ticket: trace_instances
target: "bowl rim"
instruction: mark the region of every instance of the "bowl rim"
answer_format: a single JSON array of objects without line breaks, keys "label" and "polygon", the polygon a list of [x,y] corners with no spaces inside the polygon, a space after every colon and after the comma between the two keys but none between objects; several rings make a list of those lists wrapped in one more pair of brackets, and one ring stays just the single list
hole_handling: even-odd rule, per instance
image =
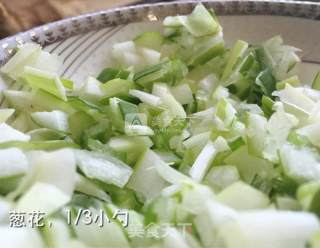
[{"label": "bowl rim", "polygon": [[[0,40],[0,66],[4,64],[12,55],[16,47],[26,42],[32,41],[44,46],[63,40],[72,36],[90,31],[128,23],[145,21],[150,22],[160,20],[166,16],[172,14],[184,14],[189,13],[196,4],[201,3],[208,7],[212,7],[218,15],[261,15],[282,16],[297,17],[307,19],[320,20],[320,2],[301,1],[289,0],[188,0],[184,1],[163,2],[146,4],[140,4],[111,8],[67,18],[35,27]],[[163,13],[165,8],[170,11],[175,13]],[[99,23],[99,18],[103,19]],[[84,23],[84,28],[80,26]]]}]

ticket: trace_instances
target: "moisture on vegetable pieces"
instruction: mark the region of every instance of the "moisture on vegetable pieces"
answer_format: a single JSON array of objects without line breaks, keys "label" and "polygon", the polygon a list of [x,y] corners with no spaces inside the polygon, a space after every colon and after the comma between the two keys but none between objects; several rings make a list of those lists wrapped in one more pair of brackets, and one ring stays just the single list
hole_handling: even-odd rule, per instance
[{"label": "moisture on vegetable pieces", "polygon": [[132,40],[114,44],[112,52],[114,64],[101,70],[100,75],[89,75],[86,82],[74,82],[58,75],[62,62],[58,56],[44,51],[39,45],[30,43],[19,46],[15,54],[1,69],[4,78],[17,81],[22,90],[3,90],[6,104],[0,111],[0,247],[21,248],[101,247],[120,248],[124,247],[183,248],[287,248],[320,247],[320,111],[319,72],[313,82],[301,82],[294,67],[299,61],[296,48],[284,44],[279,35],[259,44],[250,44],[242,40],[236,41],[232,47],[225,47],[222,28],[213,10],[198,4],[190,15],[166,17],[163,22],[163,32],[144,32]]}]

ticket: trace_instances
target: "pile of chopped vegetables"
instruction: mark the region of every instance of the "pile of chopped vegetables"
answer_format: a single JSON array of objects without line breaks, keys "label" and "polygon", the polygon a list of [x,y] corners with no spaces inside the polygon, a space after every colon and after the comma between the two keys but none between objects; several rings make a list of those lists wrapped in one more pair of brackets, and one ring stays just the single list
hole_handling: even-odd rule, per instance
[{"label": "pile of chopped vegetables", "polygon": [[163,22],[164,32],[144,32],[133,40],[114,44],[112,54],[115,62],[113,67],[104,68],[99,75],[90,75],[86,82],[73,82],[58,75],[62,62],[60,57],[42,50],[39,45],[31,43],[21,45],[13,56],[0,70],[6,80],[16,81],[23,86],[21,90],[3,90],[6,107],[0,110],[0,233],[0,247],[12,248],[117,247],[188,248],[286,248],[320,247],[320,73],[316,76],[311,86],[302,85],[296,73],[295,65],[299,62],[298,49],[284,44],[279,35],[256,46],[239,39],[231,48],[225,46],[222,29],[214,12],[198,4],[190,15],[167,17]]}]

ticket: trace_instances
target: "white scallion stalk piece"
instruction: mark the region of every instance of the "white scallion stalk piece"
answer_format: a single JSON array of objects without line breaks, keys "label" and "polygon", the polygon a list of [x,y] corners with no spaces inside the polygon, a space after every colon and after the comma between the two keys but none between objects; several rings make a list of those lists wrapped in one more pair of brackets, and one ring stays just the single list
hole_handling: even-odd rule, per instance
[{"label": "white scallion stalk piece", "polygon": [[281,89],[285,88],[286,84],[290,84],[291,86],[296,87],[300,86],[300,81],[299,77],[295,75],[296,76],[293,76],[279,82],[277,82],[276,87],[277,90],[281,90]]},{"label": "white scallion stalk piece", "polygon": [[63,65],[63,59],[56,54],[51,53],[42,50],[38,57],[36,61],[32,66],[32,67],[45,71],[58,74]]},{"label": "white scallion stalk piece", "polygon": [[271,203],[267,195],[249,185],[240,181],[233,184],[226,188],[217,195],[217,200],[223,204],[238,210],[244,210],[255,209],[266,208]]},{"label": "white scallion stalk piece", "polygon": [[315,106],[316,103],[309,97],[298,89],[287,84],[285,88],[284,89],[279,91],[273,92],[273,95],[279,97],[281,101],[285,104],[290,106],[290,107],[310,114],[313,110]]},{"label": "white scallion stalk piece", "polygon": [[179,157],[177,155],[170,151],[158,150],[154,150],[155,153],[165,162],[170,165],[174,165],[175,163],[179,163],[181,161]]},{"label": "white scallion stalk piece", "polygon": [[117,60],[119,64],[123,65],[125,67],[133,66],[137,67],[137,66],[142,64],[141,57],[137,54],[136,53],[136,47],[133,41],[127,41],[125,42],[117,43],[113,45],[112,49],[112,53],[113,57]]},{"label": "white scallion stalk piece", "polygon": [[206,182],[216,191],[220,191],[232,184],[236,182],[240,179],[240,176],[238,170],[235,166],[229,165],[225,165],[221,166],[214,166],[208,173],[205,179]]},{"label": "white scallion stalk piece", "polygon": [[31,43],[27,43],[19,48],[18,52],[2,67],[1,68],[1,72],[10,76],[11,78],[16,79],[22,75],[24,71],[24,67],[27,65],[34,64],[38,57],[41,52],[41,47],[37,44]]},{"label": "white scallion stalk piece", "polygon": [[156,164],[155,162],[155,165],[156,169],[161,177],[166,181],[172,184],[178,184],[182,182],[190,181],[190,178],[183,174],[177,170],[171,167],[159,158],[158,159]]},{"label": "white scallion stalk piece", "polygon": [[1,198],[0,199],[0,223],[2,224],[7,223],[10,212],[13,206],[13,203],[11,201]]},{"label": "white scallion stalk piece", "polygon": [[[113,220],[100,227],[97,225],[87,225],[83,222],[79,222],[79,224],[74,227],[75,234],[77,235],[77,239],[83,242],[86,246],[95,247],[101,247],[105,246],[116,247],[130,247],[127,238],[122,229],[121,224]],[[88,209],[90,213],[94,216],[99,216],[103,210],[98,210],[92,207]]]},{"label": "white scallion stalk piece", "polygon": [[14,113],[15,111],[15,109],[0,109],[0,124],[7,121]]},{"label": "white scallion stalk piece", "polygon": [[132,169],[127,165],[123,162],[117,159],[107,155],[101,153],[85,151],[86,150],[75,150],[76,157],[77,161],[77,164],[83,173],[89,178],[93,179],[97,179],[101,181],[106,183],[113,184],[121,188],[125,186],[129,179],[132,173]]},{"label": "white scallion stalk piece", "polygon": [[161,177],[156,169],[155,163],[159,163],[159,158],[154,152],[149,149],[147,149],[141,156],[136,164],[132,175],[127,185],[127,187],[143,195],[145,199],[149,200],[160,194],[161,190],[167,185],[166,181]]},{"label": "white scallion stalk piece", "polygon": [[[248,47],[248,43],[244,41],[240,40],[238,40],[232,49],[226,66],[223,73],[222,77],[222,81],[224,81],[225,83],[232,73],[233,70],[239,58],[241,58],[247,49]],[[227,83],[226,84],[227,86]]]},{"label": "white scallion stalk piece", "polygon": [[5,123],[1,123],[3,124],[0,124],[0,143],[12,141],[28,141],[30,140],[30,136],[23,133],[13,128]]},{"label": "white scallion stalk piece", "polygon": [[[43,229],[43,233],[48,246],[51,247],[55,248],[70,247],[74,247],[69,243],[71,243],[72,237],[69,228],[68,224],[62,220],[57,218],[48,218],[46,221],[45,226]],[[79,245],[79,248],[83,248],[83,246]],[[47,227],[49,223],[50,227]]]},{"label": "white scallion stalk piece", "polygon": [[85,83],[84,83],[78,91],[79,96],[86,100],[96,102],[100,100],[104,95],[104,93],[100,87],[102,83],[95,78],[91,76],[89,76]]},{"label": "white scallion stalk piece", "polygon": [[209,119],[213,118],[214,112],[215,114],[215,109],[214,107],[210,107],[205,110],[193,113],[192,116],[195,119],[205,119],[209,118]]},{"label": "white scallion stalk piece", "polygon": [[0,150],[0,178],[6,178],[14,176],[21,175],[25,174],[28,170],[29,168],[29,164],[27,158],[24,153],[20,150],[16,148],[10,148],[6,149]]},{"label": "white scallion stalk piece", "polygon": [[142,102],[154,107],[158,107],[161,103],[161,101],[160,97],[156,96],[152,94],[150,94],[140,90],[135,90],[133,89],[129,91],[129,93],[130,95],[138,98]]},{"label": "white scallion stalk piece", "polygon": [[148,126],[140,125],[132,125],[126,124],[125,127],[125,134],[129,136],[150,136],[154,135],[154,131]]},{"label": "white scallion stalk piece", "polygon": [[247,114],[246,127],[246,131],[248,148],[251,154],[258,156],[261,156],[264,148],[265,146],[265,138],[267,134],[267,119],[263,116],[257,114],[249,113]]},{"label": "white scallion stalk piece", "polygon": [[296,127],[299,121],[297,119],[294,115],[286,113],[283,108],[282,104],[275,103],[277,108],[276,112],[272,114],[268,121],[266,130],[268,135],[266,135],[264,139],[265,141],[265,147],[263,151],[263,157],[275,163],[279,162],[278,152],[281,147],[286,143],[288,135],[293,128]]},{"label": "white scallion stalk piece", "polygon": [[120,57],[122,55],[123,51],[128,52],[134,53],[135,51],[135,46],[134,42],[130,41],[124,41],[126,42],[116,43],[113,47],[113,55],[117,57]]},{"label": "white scallion stalk piece", "polygon": [[149,32],[145,32],[140,35],[134,39],[136,46],[141,47],[148,48],[153,50],[160,51],[163,44],[165,40],[164,36],[159,32],[155,32],[151,31]]},{"label": "white scallion stalk piece", "polygon": [[211,93],[217,88],[219,84],[219,80],[215,74],[213,72],[205,77],[199,82],[201,89],[205,90],[206,91]]},{"label": "white scallion stalk piece", "polygon": [[44,247],[44,243],[39,232],[35,229],[31,228],[13,228],[5,226],[1,226],[0,229],[0,242],[1,246],[5,247],[16,248],[22,248],[20,247],[29,248],[42,248]]},{"label": "white scallion stalk piece", "polygon": [[[12,122],[10,123],[11,127],[12,127],[26,134],[31,136],[31,141],[32,139],[32,134],[29,133],[29,130],[37,129],[38,127],[32,120],[29,114],[25,112],[20,112]],[[52,131],[54,131],[53,129]]]},{"label": "white scallion stalk piece", "polygon": [[217,104],[216,107],[216,111],[214,117],[214,121],[218,128],[221,129],[225,129],[230,127],[236,116],[237,111],[234,108],[230,102],[225,99],[221,99]]},{"label": "white scallion stalk piece", "polygon": [[182,16],[166,17],[163,23],[164,27],[177,27],[184,26],[193,36],[198,37],[204,36],[207,35],[214,35],[218,33],[221,28],[217,21],[215,20],[205,7],[201,4],[200,4],[195,7],[195,8],[191,14],[187,16]]},{"label": "white scallion stalk piece", "polygon": [[188,174],[192,177],[191,178],[198,182],[202,181],[215,157],[219,152],[225,151],[229,149],[229,147],[226,141],[222,137],[218,137],[214,142],[210,141],[207,143],[198,156],[196,160],[192,166]]},{"label": "white scallion stalk piece", "polygon": [[278,209],[282,210],[297,211],[301,211],[301,205],[298,200],[295,199],[288,196],[277,196],[276,201],[277,210]]},{"label": "white scallion stalk piece", "polygon": [[308,125],[301,128],[297,130],[297,133],[306,137],[307,137],[310,142],[315,146],[320,147],[320,123],[313,123],[315,124]]},{"label": "white scallion stalk piece", "polygon": [[124,120],[123,119],[119,105],[119,101],[121,101],[117,98],[110,98],[109,103],[112,119],[112,121],[117,128],[122,128]]},{"label": "white scallion stalk piece", "polygon": [[144,48],[140,47],[139,49],[138,47],[138,51],[144,59],[144,62],[148,65],[153,65],[159,63],[161,55],[158,51],[152,50],[154,49]]},{"label": "white scallion stalk piece", "polygon": [[57,77],[57,74],[53,72],[50,72],[36,68],[35,68],[31,66],[25,66],[24,71],[24,73],[29,74],[36,76],[38,76],[44,79],[51,79]]},{"label": "white scallion stalk piece", "polygon": [[[62,191],[68,196],[71,197],[73,193],[75,187],[76,177],[76,162],[73,150],[67,149],[60,149],[60,150],[49,152],[37,151],[33,151],[28,153],[29,160],[31,164],[35,174],[33,180],[37,180],[41,182],[52,184],[54,185]],[[61,178],[61,171],[63,171],[64,176],[65,177]]]},{"label": "white scallion stalk piece", "polygon": [[168,229],[167,227],[166,233],[168,233],[164,239],[164,243],[163,247],[166,248],[173,248],[177,247],[182,248],[189,248],[189,246],[184,238],[183,234],[178,231],[177,229],[170,227]]},{"label": "white scallion stalk piece", "polygon": [[[27,153],[28,160],[30,164],[30,168],[27,175],[21,181],[17,188],[8,195],[8,199],[14,199],[19,196],[27,190],[34,184],[40,182],[46,184],[52,185],[63,194],[70,199],[74,191],[76,178],[76,163],[73,151],[69,149],[61,149],[56,151],[51,152],[37,151],[32,151]],[[61,177],[61,171],[63,171],[63,177]]]},{"label": "white scallion stalk piece", "polygon": [[164,85],[160,84],[154,84],[153,89],[153,94],[159,97],[160,97],[161,101],[165,108],[167,108],[173,117],[182,118],[186,118],[186,113],[183,107],[174,97],[170,92],[168,88]]},{"label": "white scallion stalk piece", "polygon": [[57,90],[57,94],[53,94],[59,97],[58,98],[62,99],[63,101],[67,101],[66,90],[60,78],[59,77],[55,77],[54,82]]},{"label": "white scallion stalk piece", "polygon": [[80,192],[87,195],[93,196],[106,202],[111,202],[111,199],[109,195],[100,188],[94,183],[90,181],[90,180],[79,174],[77,174],[75,187],[75,191]]},{"label": "white scallion stalk piece", "polygon": [[188,149],[195,147],[202,149],[208,141],[210,137],[211,132],[203,132],[205,133],[200,133],[193,136],[192,136],[183,142],[183,145]]},{"label": "white scallion stalk piece", "polygon": [[12,90],[4,90],[3,93],[6,99],[12,107],[18,110],[21,110],[34,111],[34,107],[32,103],[32,98],[33,96],[31,92],[20,91]]},{"label": "white scallion stalk piece", "polygon": [[273,74],[277,80],[283,80],[287,78],[292,75],[291,73],[298,62],[300,62],[300,58],[296,54],[296,52],[301,50],[291,46],[284,45],[281,36],[276,36],[266,41],[262,44],[264,49],[265,56],[265,60],[269,66],[272,70]]},{"label": "white scallion stalk piece", "polygon": [[193,94],[189,85],[185,83],[186,84],[181,84],[174,87],[171,87],[170,90],[171,93],[178,102],[183,105],[191,103],[194,101],[193,96]]},{"label": "white scallion stalk piece", "polygon": [[69,130],[68,123],[68,115],[64,112],[56,110],[55,111],[49,112],[37,112],[31,113],[31,117],[33,121],[42,127],[43,127],[56,130],[61,131],[67,132]]},{"label": "white scallion stalk piece", "polygon": [[[178,184],[186,181],[190,181],[190,178],[183,174],[177,170],[171,167],[167,164],[155,153],[149,149],[147,149],[147,150],[141,158],[142,160],[138,164],[137,170],[140,172],[137,173],[142,173],[139,169],[141,165],[143,170],[147,167],[148,167],[148,169],[157,171],[158,175],[165,181],[172,184]],[[131,182],[132,185],[135,182]],[[151,162],[152,160],[152,164],[150,164]],[[152,172],[149,173],[153,174]]]},{"label": "white scallion stalk piece", "polygon": [[259,175],[263,175],[264,177],[268,177],[274,175],[273,165],[270,161],[251,155],[248,151],[248,150],[247,146],[241,146],[241,147],[232,152],[224,161],[226,162],[224,163],[230,164],[236,166],[242,179],[247,183],[251,183],[254,178],[257,174]]},{"label": "white scallion stalk piece", "polygon": [[59,98],[64,101],[67,101],[66,92],[66,90],[62,82],[56,73],[52,73],[35,68],[28,66],[27,65],[24,69],[24,74],[23,72],[22,76],[24,79],[33,89],[38,90],[36,89],[41,89]]},{"label": "white scallion stalk piece", "polygon": [[180,192],[183,186],[180,184],[174,184],[169,186],[168,186],[161,191],[161,195],[167,197],[169,197],[175,195],[175,194]]},{"label": "white scallion stalk piece", "polygon": [[[209,187],[199,184],[192,182],[186,182],[182,185],[184,186],[181,190],[181,196],[182,198],[181,203],[182,209],[189,213],[196,215],[198,215],[205,211],[208,206],[207,203],[208,203],[214,199],[215,199],[215,196],[213,192]],[[200,202],[203,204],[198,204],[198,202]]]},{"label": "white scallion stalk piece", "polygon": [[141,151],[141,149],[148,148],[152,147],[153,143],[151,139],[148,137],[143,136],[139,137],[137,137],[117,136],[119,137],[113,137],[109,140],[108,145],[113,149],[116,151],[122,152],[133,151]]},{"label": "white scallion stalk piece", "polygon": [[28,212],[39,211],[40,213],[44,213],[45,215],[49,215],[53,213],[65,205],[69,202],[71,198],[57,187],[51,184],[39,182],[36,182],[18,201],[16,207],[17,211]]},{"label": "white scallion stalk piece", "polygon": [[319,222],[314,214],[300,212],[288,211],[260,210],[240,213],[238,217],[234,221],[222,226],[219,231],[220,236],[228,248],[234,248],[238,247],[249,248],[254,247],[269,248],[267,247],[280,248],[286,247],[295,248],[305,247],[307,243],[320,229]]},{"label": "white scallion stalk piece", "polygon": [[312,207],[313,202],[318,193],[320,189],[320,181],[310,181],[312,182],[305,183],[300,186],[299,187],[297,191],[297,199],[304,210],[306,211],[310,210],[310,207]]},{"label": "white scallion stalk piece", "polygon": [[280,160],[284,170],[284,173],[289,177],[301,183],[320,179],[320,160],[319,156],[317,152],[306,147],[300,148],[296,147],[293,145],[287,143],[282,146],[279,152]]},{"label": "white scallion stalk piece", "polygon": [[147,66],[153,65],[159,63],[160,61],[161,54],[157,51],[149,48],[143,47],[139,47],[132,41],[124,41],[126,42],[122,42],[114,44],[112,50],[113,57],[118,61],[118,63],[125,67],[129,67],[132,66],[137,69],[141,69]]},{"label": "white scallion stalk piece", "polygon": [[222,244],[223,240],[219,239],[220,234],[219,229],[228,223],[233,222],[237,217],[238,213],[234,210],[226,206],[211,199],[212,200],[207,200],[201,203],[204,205],[204,210],[199,213],[194,219],[194,223],[199,233],[200,239],[202,243],[205,247],[222,247],[223,243]]},{"label": "white scallion stalk piece", "polygon": [[312,83],[312,89],[319,90],[320,90],[320,72],[318,72],[315,76],[315,77]]}]

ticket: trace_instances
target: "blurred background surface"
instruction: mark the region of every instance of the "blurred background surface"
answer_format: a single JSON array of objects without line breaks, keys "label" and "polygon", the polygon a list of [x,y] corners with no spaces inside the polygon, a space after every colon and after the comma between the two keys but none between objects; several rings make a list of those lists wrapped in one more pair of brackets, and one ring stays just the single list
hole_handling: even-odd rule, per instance
[{"label": "blurred background surface", "polygon": [[[88,12],[92,12],[97,10],[132,4],[136,4],[140,1],[134,0],[0,0],[0,39],[12,34],[29,29],[33,27],[67,17],[77,15]],[[144,1],[148,3],[153,1]]]}]

